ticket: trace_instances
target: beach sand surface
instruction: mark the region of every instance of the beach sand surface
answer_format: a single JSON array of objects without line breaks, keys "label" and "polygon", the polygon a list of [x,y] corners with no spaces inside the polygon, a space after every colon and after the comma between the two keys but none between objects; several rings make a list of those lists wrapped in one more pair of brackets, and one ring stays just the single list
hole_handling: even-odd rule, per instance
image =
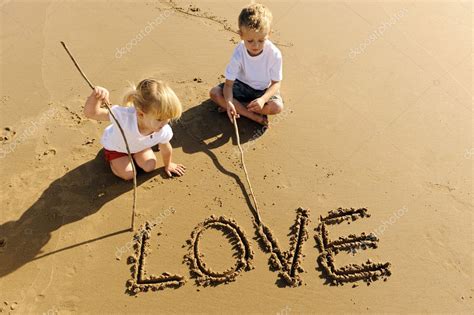
[{"label": "beach sand surface", "polygon": [[[247,167],[264,224],[271,228],[283,251],[289,250],[289,233],[299,207],[310,209],[307,241],[302,244],[302,286],[283,286],[277,272],[269,270],[269,254],[263,251],[257,238],[252,207],[232,125],[209,99],[209,89],[223,81],[224,69],[240,36],[235,34],[238,14],[247,1],[84,1],[3,1],[0,5],[0,99],[1,162],[0,201],[0,311],[22,314],[37,313],[228,313],[473,313],[473,188],[472,21],[473,8],[470,1],[435,2],[423,1],[265,1],[275,17],[272,38],[283,54],[284,76],[282,88],[286,108],[279,116],[271,117],[268,131],[243,118],[238,121]],[[151,76],[168,81],[185,106],[181,120],[173,124],[173,160],[187,166],[185,177],[168,179],[162,168],[151,174],[138,174],[137,227],[148,221],[159,223],[152,230],[146,264],[146,274],[177,273],[186,279],[184,286],[128,295],[125,284],[132,276],[126,259],[133,254],[133,233],[126,231],[130,226],[133,184],[114,177],[104,160],[99,138],[107,124],[86,119],[81,110],[90,90],[59,43],[64,40],[91,81],[110,90],[112,104],[119,104],[129,84]],[[196,226],[212,215],[233,218],[246,235],[254,253],[253,269],[241,273],[234,282],[211,286],[198,286],[183,258],[188,252],[187,242]],[[358,282],[337,286],[329,285],[317,262],[319,252],[314,238],[320,217],[338,208],[367,208],[370,217],[328,227],[330,238],[373,232],[379,236],[378,248],[336,254],[336,266],[371,261],[391,264],[388,281]],[[203,234],[199,247],[212,270],[224,270],[234,265],[236,252],[224,234],[212,228]]]}]

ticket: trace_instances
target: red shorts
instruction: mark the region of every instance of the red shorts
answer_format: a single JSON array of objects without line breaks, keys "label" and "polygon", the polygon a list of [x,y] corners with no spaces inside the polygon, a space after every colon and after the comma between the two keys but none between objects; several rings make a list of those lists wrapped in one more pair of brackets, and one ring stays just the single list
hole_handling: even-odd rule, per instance
[{"label": "red shorts", "polygon": [[104,152],[105,160],[109,162],[113,160],[124,156],[128,156],[128,154],[126,153],[114,151],[110,151],[104,148]]}]

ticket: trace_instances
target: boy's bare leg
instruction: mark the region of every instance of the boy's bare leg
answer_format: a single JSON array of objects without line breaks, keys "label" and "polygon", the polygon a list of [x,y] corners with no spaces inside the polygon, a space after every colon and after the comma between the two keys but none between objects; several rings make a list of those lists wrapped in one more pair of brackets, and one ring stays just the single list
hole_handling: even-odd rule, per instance
[{"label": "boy's bare leg", "polygon": [[260,111],[254,111],[262,115],[274,115],[279,114],[282,110],[282,106],[273,101],[268,101]]},{"label": "boy's bare leg", "polygon": [[[239,101],[234,98],[233,103],[235,107],[238,114],[248,118],[260,124],[267,124],[267,119],[260,114],[249,111],[246,106],[242,105]],[[227,110],[227,105],[224,97],[222,88],[218,87],[214,87],[210,92],[210,98],[223,109]]]}]

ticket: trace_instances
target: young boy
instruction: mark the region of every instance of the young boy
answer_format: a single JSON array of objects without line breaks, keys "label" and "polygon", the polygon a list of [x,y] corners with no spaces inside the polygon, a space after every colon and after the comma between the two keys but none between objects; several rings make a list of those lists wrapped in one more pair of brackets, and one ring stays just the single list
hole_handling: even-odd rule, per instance
[{"label": "young boy", "polygon": [[222,111],[226,110],[230,120],[233,121],[233,117],[237,118],[241,115],[268,127],[267,115],[279,114],[283,108],[283,101],[279,93],[282,77],[282,56],[280,50],[268,39],[271,32],[272,13],[262,4],[251,4],[242,10],[238,18],[239,34],[242,40],[236,47],[225,72],[226,81],[210,90],[210,98],[221,107]]}]

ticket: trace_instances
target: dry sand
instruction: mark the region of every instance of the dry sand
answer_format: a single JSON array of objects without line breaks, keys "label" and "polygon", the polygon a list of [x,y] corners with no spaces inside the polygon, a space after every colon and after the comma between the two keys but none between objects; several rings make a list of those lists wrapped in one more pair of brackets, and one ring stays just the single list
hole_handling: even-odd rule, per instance
[{"label": "dry sand", "polygon": [[[208,101],[208,90],[218,83],[238,38],[232,31],[239,11],[246,1],[175,2],[195,17],[171,8],[170,2],[86,1],[2,1],[0,5],[1,35],[1,127],[0,310],[6,313],[167,313],[198,312],[291,313],[394,312],[398,313],[473,312],[473,209],[472,186],[474,150],[472,135],[472,4],[468,1],[346,1],[265,1],[274,13],[274,41],[279,44],[284,57],[284,78],[282,90],[286,104],[285,112],[271,120],[272,128],[261,135],[257,126],[243,119],[239,121],[247,164],[264,223],[278,243],[277,255],[272,244],[259,241],[230,122]],[[58,42],[65,41],[94,84],[109,88],[113,104],[119,102],[128,82],[152,76],[169,81],[186,107],[182,120],[174,126],[174,159],[186,165],[189,172],[182,178],[166,179],[161,169],[153,174],[139,174],[137,224],[148,221],[156,224],[148,235],[144,275],[175,276],[175,288],[131,294],[127,290],[132,275],[129,257],[137,251],[132,245],[143,241],[128,231],[132,199],[131,184],[115,178],[104,163],[99,139],[106,124],[84,119],[81,108],[90,92]],[[355,215],[325,226],[328,237],[333,266],[381,264],[390,270],[387,281],[357,281],[342,285],[330,285],[331,277],[318,262],[321,248],[317,241],[325,217],[336,208],[366,208],[371,217]],[[212,215],[231,219],[245,235],[248,248],[228,225],[202,227]],[[230,282],[195,278],[204,270],[238,274]],[[205,266],[193,265],[193,239],[199,237],[198,255]],[[282,271],[298,276],[293,286],[285,283]],[[278,254],[290,263],[273,272],[269,263],[278,269]],[[339,276],[350,273],[351,267],[340,271]]]}]

